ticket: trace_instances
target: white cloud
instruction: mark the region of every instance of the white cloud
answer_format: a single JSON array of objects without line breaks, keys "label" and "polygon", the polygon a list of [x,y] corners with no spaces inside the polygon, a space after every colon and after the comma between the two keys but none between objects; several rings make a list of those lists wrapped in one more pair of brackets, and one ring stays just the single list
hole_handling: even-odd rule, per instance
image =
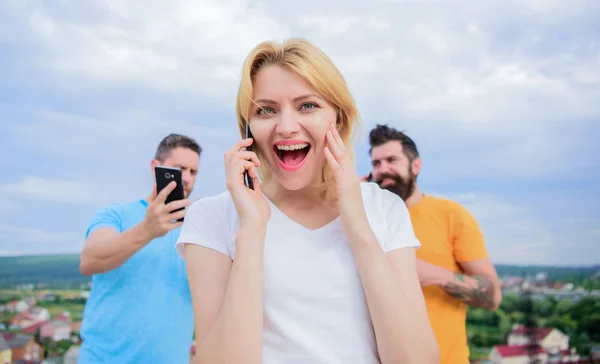
[{"label": "white cloud", "polygon": [[511,218],[524,214],[524,208],[494,196],[482,194],[471,193],[454,195],[453,199],[466,206],[471,213],[479,219],[484,220],[493,220]]},{"label": "white cloud", "polygon": [[[510,198],[485,194],[468,193],[464,194],[434,194],[457,201],[463,205],[477,220],[486,238],[486,244],[492,260],[497,263],[512,264],[527,264],[533,262],[537,264],[553,264],[568,265],[573,264],[584,265],[599,264],[598,257],[596,253],[598,240],[597,229],[589,229],[589,226],[594,226],[600,223],[600,219],[586,218],[557,219],[553,214],[562,210],[554,210],[534,199],[528,199]],[[566,206],[571,199],[566,196],[562,198],[555,198],[551,207]],[[585,216],[587,204],[582,204],[580,216]]]},{"label": "white cloud", "polygon": [[43,244],[52,244],[59,243],[71,240],[81,239],[80,234],[69,232],[57,233],[53,233],[37,229],[17,227],[14,226],[0,225],[0,235],[4,241],[6,237],[10,237],[13,242],[18,243],[24,243],[34,241]]},{"label": "white cloud", "polygon": [[[6,133],[15,143],[16,148],[72,159],[84,159],[91,163],[103,161],[117,163],[124,158],[135,159],[140,156],[151,158],[160,140],[168,134],[173,132],[187,134],[197,139],[202,145],[208,141],[217,143],[232,142],[236,139],[236,127],[234,122],[221,125],[215,124],[212,116],[191,120],[178,116],[174,111],[171,115],[168,110],[149,110],[115,107],[99,112],[66,112],[47,109],[36,109],[23,111],[27,120],[19,123],[6,123]],[[69,166],[61,166],[67,172],[61,172],[57,165],[57,172],[66,173],[75,173]]]},{"label": "white cloud", "polygon": [[[208,98],[222,96],[225,104],[231,104],[242,60],[252,46],[265,39],[280,39],[298,35],[307,36],[325,49],[345,72],[360,99],[371,96],[411,119],[427,116],[434,122],[464,123],[467,128],[474,126],[494,130],[527,128],[531,120],[540,116],[555,119],[576,113],[580,116],[598,116],[598,111],[592,101],[598,94],[598,48],[586,38],[574,40],[580,54],[575,57],[573,46],[538,56],[530,48],[544,46],[553,35],[544,32],[553,26],[566,27],[591,10],[582,3],[570,3],[567,10],[559,1],[537,6],[518,1],[463,5],[442,2],[436,6],[406,2],[369,7],[353,2],[343,7],[319,3],[320,7],[311,7],[312,1],[306,2],[307,11],[299,16],[268,2],[234,1],[144,1],[122,2],[105,0],[78,6],[80,12],[97,14],[84,23],[67,8],[75,6],[73,1],[65,1],[53,8],[41,1],[31,1],[12,10],[22,18],[27,19],[33,34],[46,43],[49,58],[37,66],[85,77],[101,84],[135,86],[169,92],[193,92]],[[522,31],[517,36],[499,32],[514,22],[515,13],[522,17],[514,26]],[[578,88],[577,96],[571,93],[580,81],[597,87],[591,89]],[[544,22],[537,18],[541,15],[548,17]],[[501,42],[515,42],[510,47]]]},{"label": "white cloud", "polygon": [[[172,2],[150,1],[130,1],[126,2],[107,0],[82,4],[76,1],[66,1],[51,4],[41,1],[32,1],[13,8],[13,12],[28,23],[34,36],[46,44],[47,57],[36,66],[60,72],[66,75],[102,86],[133,86],[163,92],[190,92],[208,98],[222,101],[232,99],[228,93],[236,83],[242,58],[259,40],[287,35],[286,27],[269,17],[265,7],[258,3],[250,1],[222,1],[204,0],[200,1],[180,0]],[[74,8],[79,11],[68,11]]]},{"label": "white cloud", "polygon": [[[102,0],[90,2],[75,1],[9,0],[0,3],[0,46],[8,44],[7,78],[0,81],[11,95],[34,95],[22,99],[17,96],[1,103],[0,121],[7,143],[15,150],[35,156],[43,165],[33,165],[18,157],[24,169],[17,175],[0,180],[0,211],[5,217],[13,209],[34,201],[87,208],[140,195],[150,182],[147,164],[160,138],[173,131],[195,136],[205,149],[197,189],[201,195],[223,191],[222,153],[238,138],[233,111],[241,64],[248,51],[262,40],[304,36],[323,48],[343,72],[356,97],[367,131],[375,122],[391,123],[413,135],[422,153],[425,180],[438,186],[453,181],[508,181],[588,176],[600,165],[591,148],[597,149],[593,134],[600,131],[597,101],[600,97],[600,45],[596,38],[600,3],[593,1],[494,1],[479,3],[392,1],[328,3],[309,0],[301,4],[302,12],[275,1],[218,1],[214,0],[134,1]],[[501,260],[560,261],[559,251],[573,261],[591,259],[586,252],[577,257],[565,250],[565,240],[575,239],[584,247],[597,240],[596,221],[562,221],[552,226],[543,218],[545,210],[518,200],[498,197],[492,188],[480,187],[482,193],[454,196],[472,210],[485,228],[493,255]]]},{"label": "white cloud", "polygon": [[73,232],[51,232],[34,228],[0,225],[0,242],[2,242],[0,249],[0,256],[17,255],[16,252],[26,253],[45,254],[71,253],[80,251],[84,240],[83,235]]},{"label": "white cloud", "polygon": [[[272,2],[191,0],[123,2],[108,0],[85,3],[70,1],[49,4],[40,0],[10,3],[7,9],[11,15],[28,22],[31,36],[44,44],[42,56],[32,67],[60,73],[67,82],[56,86],[89,89],[96,87],[125,87],[179,95],[190,102],[217,103],[220,108],[232,109],[242,60],[250,49],[262,40],[304,36],[314,41],[328,53],[344,73],[355,93],[368,127],[379,121],[388,122],[403,128],[423,140],[434,130],[451,138],[439,146],[447,148],[459,143],[456,153],[469,153],[469,147],[483,138],[490,144],[486,152],[469,156],[465,167],[456,168],[457,175],[476,176],[488,173],[483,168],[491,160],[498,165],[491,173],[514,177],[545,177],[565,171],[567,155],[577,153],[573,133],[563,133],[576,119],[600,117],[596,102],[600,97],[600,47],[586,27],[572,28],[578,24],[593,24],[591,15],[598,10],[598,4],[582,1],[569,2],[568,6],[558,1],[533,2],[503,1],[479,4],[392,2],[380,2],[376,8],[354,0],[343,6],[311,1],[303,3],[304,12],[299,15]],[[134,116],[120,118],[119,129],[145,130],[154,126],[144,113],[129,110]],[[572,34],[568,43],[560,39],[560,31]],[[558,142],[566,146],[561,153],[554,147]],[[97,131],[103,136],[107,128]]]},{"label": "white cloud", "polygon": [[19,204],[17,202],[10,198],[10,196],[6,193],[4,193],[0,192],[0,216],[3,215],[10,215],[14,210],[18,208]]},{"label": "white cloud", "polygon": [[40,201],[72,205],[96,205],[104,199],[100,197],[98,190],[93,188],[91,184],[73,180],[64,179],[52,180],[44,178],[30,176],[16,183],[8,184],[0,187],[2,192],[3,198],[10,201],[15,204],[17,200]]}]

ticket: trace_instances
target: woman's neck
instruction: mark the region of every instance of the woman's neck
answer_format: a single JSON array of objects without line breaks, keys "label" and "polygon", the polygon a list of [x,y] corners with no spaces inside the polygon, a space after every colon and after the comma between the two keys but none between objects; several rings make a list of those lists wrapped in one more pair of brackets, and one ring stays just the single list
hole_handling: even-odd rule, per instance
[{"label": "woman's neck", "polygon": [[263,193],[268,197],[270,201],[280,209],[289,206],[295,206],[295,207],[303,210],[305,209],[320,208],[336,206],[333,202],[329,202],[324,199],[322,187],[312,184],[300,190],[293,190],[295,191],[285,189],[277,180],[273,179],[263,186]]},{"label": "woman's neck", "polygon": [[284,188],[275,180],[263,186],[263,192],[276,207],[280,211],[291,220],[307,229],[313,230],[321,228],[330,223],[340,215],[335,201],[327,201],[323,195],[323,190],[315,184],[301,190],[291,191]]}]

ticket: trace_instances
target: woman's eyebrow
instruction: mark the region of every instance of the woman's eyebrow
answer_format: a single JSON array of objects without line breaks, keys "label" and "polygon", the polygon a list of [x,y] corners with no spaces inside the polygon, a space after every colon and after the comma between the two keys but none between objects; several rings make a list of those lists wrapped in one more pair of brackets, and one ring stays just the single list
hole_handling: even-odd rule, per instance
[{"label": "woman's eyebrow", "polygon": [[[311,98],[314,98],[323,99],[314,93],[308,93],[310,94],[306,94],[295,97],[292,101],[295,102]],[[262,98],[255,101],[257,103],[270,104],[272,105],[279,104],[275,101],[270,99]]]}]

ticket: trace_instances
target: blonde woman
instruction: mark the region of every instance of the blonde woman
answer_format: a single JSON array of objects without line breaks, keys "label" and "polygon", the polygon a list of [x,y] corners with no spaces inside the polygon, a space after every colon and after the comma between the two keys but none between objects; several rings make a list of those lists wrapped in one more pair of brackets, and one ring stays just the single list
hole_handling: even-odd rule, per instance
[{"label": "blonde woman", "polygon": [[[293,39],[282,44],[266,42],[257,46],[245,60],[237,100],[238,125],[243,137],[247,123],[254,137],[238,141],[225,155],[227,192],[195,202],[188,210],[176,248],[186,263],[195,316],[196,363],[225,364],[231,363],[270,364],[366,364],[385,363],[426,364],[438,362],[438,348],[428,320],[416,269],[415,249],[419,247],[404,203],[396,194],[380,189],[375,183],[361,183],[353,165],[351,138],[359,117],[355,103],[342,75],[322,51],[305,40]],[[246,187],[243,176],[246,170],[253,179],[254,190]]]}]

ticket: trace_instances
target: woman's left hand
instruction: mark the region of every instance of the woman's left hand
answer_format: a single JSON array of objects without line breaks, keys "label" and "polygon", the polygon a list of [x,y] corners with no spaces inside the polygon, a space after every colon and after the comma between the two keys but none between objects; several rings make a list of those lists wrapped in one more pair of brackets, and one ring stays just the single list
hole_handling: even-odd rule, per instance
[{"label": "woman's left hand", "polygon": [[352,159],[347,149],[333,123],[328,129],[326,137],[327,145],[325,148],[325,155],[328,163],[332,169],[337,186],[338,206],[342,224],[345,231],[349,238],[358,234],[365,233],[370,228],[364,207],[360,183],[360,179],[357,173]]}]

